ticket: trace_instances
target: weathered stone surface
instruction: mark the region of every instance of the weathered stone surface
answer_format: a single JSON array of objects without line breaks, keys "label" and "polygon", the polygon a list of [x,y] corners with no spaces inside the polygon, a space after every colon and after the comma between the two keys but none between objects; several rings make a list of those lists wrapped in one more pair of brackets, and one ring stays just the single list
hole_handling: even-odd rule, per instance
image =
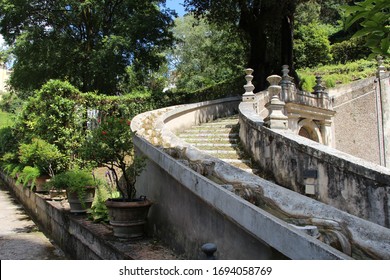
[{"label": "weathered stone surface", "polygon": [[[220,258],[228,258],[229,249],[219,245],[231,243],[217,233],[225,226],[216,220],[207,222],[205,228],[199,220],[213,213],[220,213],[231,221],[239,227],[244,229],[260,240],[291,258],[349,258],[342,251],[356,258],[379,258],[388,259],[390,250],[389,229],[382,227],[300,194],[240,170],[202,152],[177,138],[167,127],[180,120],[184,107],[178,111],[172,110],[169,114],[169,120],[163,115],[155,123],[164,124],[161,129],[163,136],[168,135],[174,144],[179,143],[180,157],[189,161],[189,166],[193,158],[201,166],[203,161],[214,161],[211,172],[222,184],[215,183],[186,167],[140,138],[134,139],[138,150],[150,158],[148,169],[138,185],[150,196],[156,199],[161,205],[151,217],[156,232],[164,238],[175,236],[172,240],[181,250],[193,252],[198,249],[197,240],[210,242],[210,236],[215,236]],[[273,161],[281,162],[280,171],[289,170],[285,178],[289,178],[293,174],[293,180],[304,174],[296,169],[302,166],[299,157],[288,158],[289,149],[308,152],[315,159],[331,160],[332,163],[348,170],[348,155],[336,152],[333,156],[328,155],[333,149],[322,151],[318,149],[320,145],[309,140],[303,142],[293,141],[286,146],[282,140],[286,138],[303,139],[298,136],[292,136],[287,133],[281,135],[271,132],[247,128],[246,133],[253,139],[258,136],[257,141],[252,141],[251,146],[257,148],[255,152],[264,157],[266,166],[272,167]],[[288,225],[284,220],[293,221],[296,226],[317,226],[321,235],[320,240],[315,240],[311,237]],[[248,111],[254,119],[244,125],[254,128],[262,124],[262,119],[257,115]],[[185,216],[195,219],[193,224],[182,223]],[[231,184],[236,195],[221,186]],[[240,105],[254,109],[249,101]],[[319,179],[324,172],[321,168],[318,172]],[[313,169],[312,165],[304,165],[305,169]],[[341,251],[337,251],[325,244],[330,244]],[[191,107],[203,111],[201,107],[192,105]],[[379,179],[382,175],[376,174],[374,178]],[[354,170],[358,162],[352,162]],[[366,166],[360,172],[367,173]],[[206,226],[217,223],[218,227]],[[244,250],[247,256],[251,256],[249,252]],[[164,226],[169,223],[168,231]],[[290,171],[290,166],[295,169]],[[247,200],[242,200],[239,195]],[[152,181],[150,174],[154,176]],[[257,133],[262,134],[261,138]]]}]

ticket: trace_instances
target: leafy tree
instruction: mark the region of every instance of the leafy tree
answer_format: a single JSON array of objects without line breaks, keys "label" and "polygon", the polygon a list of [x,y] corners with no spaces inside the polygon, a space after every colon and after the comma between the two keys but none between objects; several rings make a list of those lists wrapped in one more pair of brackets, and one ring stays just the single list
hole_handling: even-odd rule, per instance
[{"label": "leafy tree", "polygon": [[354,34],[354,37],[365,37],[366,41],[366,46],[370,48],[373,54],[377,54],[385,56],[389,56],[390,50],[390,19],[389,15],[390,11],[390,2],[387,0],[364,0],[363,2],[359,2],[352,6],[346,6],[346,15],[345,28],[348,29],[356,23],[359,22],[362,28]]},{"label": "leafy tree", "polygon": [[306,25],[301,25],[298,27],[294,36],[294,56],[295,66],[298,68],[312,67],[316,66],[320,64],[326,64],[332,61],[331,48],[330,43],[328,37],[329,33],[328,29],[326,25],[316,22],[312,22]]},{"label": "leafy tree", "polygon": [[321,22],[325,24],[338,25],[340,20],[342,20],[343,16],[342,7],[345,5],[357,1],[355,0],[313,0],[318,3],[320,7],[320,18]]},{"label": "leafy tree", "polygon": [[173,75],[176,80],[175,83],[178,89],[192,92],[212,85],[238,75],[242,74],[246,58],[245,48],[238,36],[235,36],[225,28],[219,28],[213,24],[209,24],[201,18],[198,22],[192,15],[189,14],[181,18],[177,18],[173,30],[174,37],[177,41],[172,51],[169,55],[173,69]]},{"label": "leafy tree", "polygon": [[126,66],[132,65],[137,72],[146,72],[158,68],[162,61],[161,50],[170,45],[172,38],[169,28],[173,23],[171,10],[160,10],[159,5],[165,0],[59,0],[55,1],[37,0],[0,0],[0,30],[7,43],[12,46],[15,57],[14,71],[11,80],[11,85],[20,90],[30,91],[38,88],[50,79],[66,79],[84,92],[96,90],[103,93],[116,94],[118,90],[117,83],[125,73]]},{"label": "leafy tree", "polygon": [[[187,10],[194,13],[196,17],[204,17],[209,21],[223,26],[229,24],[232,29],[239,30],[245,34],[246,39],[249,43],[250,51],[247,67],[248,66],[254,69],[254,81],[258,89],[266,88],[266,77],[271,74],[280,73],[282,64],[286,64],[291,66],[293,71],[293,31],[294,16],[297,4],[305,0],[287,0],[283,1],[265,0],[254,0],[250,1],[234,0],[212,0],[208,1],[200,0],[185,0],[184,3]],[[297,78],[294,70],[292,73]]]}]

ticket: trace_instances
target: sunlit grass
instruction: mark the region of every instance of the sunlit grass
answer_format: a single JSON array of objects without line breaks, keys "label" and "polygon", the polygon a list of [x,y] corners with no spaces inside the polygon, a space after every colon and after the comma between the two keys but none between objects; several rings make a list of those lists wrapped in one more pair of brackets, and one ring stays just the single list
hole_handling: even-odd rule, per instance
[{"label": "sunlit grass", "polygon": [[[323,85],[327,88],[331,88],[341,84],[347,84],[356,80],[362,79],[374,76],[377,70],[378,65],[375,60],[358,60],[358,61],[341,64],[327,65],[321,66],[314,68],[298,69],[297,72],[301,79],[302,84],[302,88],[307,91],[313,91],[313,88],[316,84],[315,80],[315,76],[318,75],[322,77]],[[389,66],[389,60],[385,60],[385,66]]]}]

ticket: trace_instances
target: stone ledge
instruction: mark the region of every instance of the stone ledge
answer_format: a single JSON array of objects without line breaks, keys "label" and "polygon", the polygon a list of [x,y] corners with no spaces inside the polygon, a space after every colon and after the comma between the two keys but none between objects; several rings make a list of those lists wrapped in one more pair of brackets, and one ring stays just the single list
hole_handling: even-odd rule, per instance
[{"label": "stone ledge", "polygon": [[119,239],[113,236],[111,227],[108,225],[94,223],[88,220],[86,215],[75,215],[70,213],[68,205],[62,201],[46,200],[44,195],[33,192],[29,189],[16,185],[14,180],[0,172],[0,178],[5,182],[7,187],[22,204],[26,211],[37,224],[41,230],[61,248],[69,259],[99,260],[100,259],[111,260],[132,259],[136,260],[149,259],[178,259],[179,257],[172,251],[159,244],[156,244],[152,238],[147,237],[143,239],[132,241]]}]

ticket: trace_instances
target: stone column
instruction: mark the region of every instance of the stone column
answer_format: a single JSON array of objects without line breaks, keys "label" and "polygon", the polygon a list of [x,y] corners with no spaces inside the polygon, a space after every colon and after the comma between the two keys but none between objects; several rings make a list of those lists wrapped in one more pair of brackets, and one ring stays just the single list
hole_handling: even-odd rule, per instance
[{"label": "stone column", "polygon": [[268,89],[271,100],[264,106],[269,110],[269,114],[264,120],[265,125],[272,129],[287,129],[288,127],[287,123],[288,119],[286,115],[284,115],[283,111],[285,106],[284,102],[280,100],[279,96],[281,92],[281,87],[279,84],[282,78],[277,75],[273,75],[266,78],[270,85]]},{"label": "stone column", "polygon": [[242,99],[243,102],[247,102],[254,101],[255,97],[255,95],[253,92],[253,91],[255,88],[253,84],[252,85],[253,76],[252,74],[254,70],[250,68],[246,69],[245,70],[246,75],[245,77],[247,84],[243,86],[246,92],[243,94]]},{"label": "stone column", "polygon": [[330,120],[323,120],[322,122],[321,120],[321,125],[320,129],[321,131],[322,141],[323,145],[326,145],[330,147],[334,147],[332,129],[332,121]]},{"label": "stone column", "polygon": [[381,160],[381,164],[383,161],[383,165],[390,168],[390,83],[389,73],[386,70],[385,66],[383,64],[383,58],[378,55],[377,61],[378,59],[378,69],[377,74],[381,105],[382,117],[383,144],[384,148],[382,155],[384,155],[384,159]]},{"label": "stone column", "polygon": [[300,114],[296,113],[289,113],[287,114],[288,120],[288,129],[292,131],[293,133],[298,134],[299,132],[299,126],[298,124],[300,120],[301,116]]}]

